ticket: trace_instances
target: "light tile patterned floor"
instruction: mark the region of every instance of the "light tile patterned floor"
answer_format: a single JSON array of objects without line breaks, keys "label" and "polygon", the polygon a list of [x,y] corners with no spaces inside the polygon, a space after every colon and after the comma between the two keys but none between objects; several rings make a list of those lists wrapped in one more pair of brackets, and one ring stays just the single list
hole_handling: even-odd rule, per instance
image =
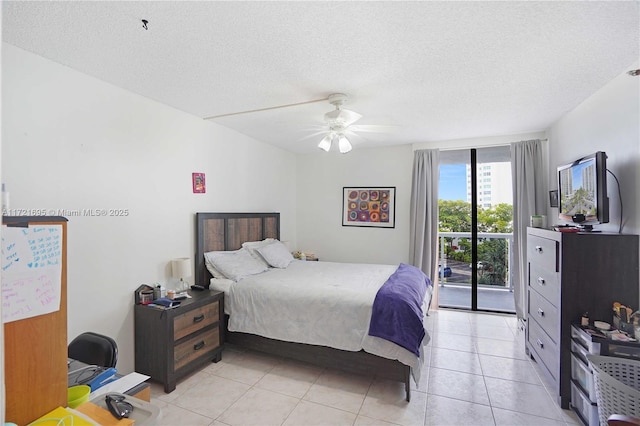
[{"label": "light tile patterned floor", "polygon": [[413,384],[411,403],[406,403],[403,384],[365,376],[348,374],[227,346],[219,363],[211,364],[179,382],[175,391],[165,395],[160,384],[152,383],[152,403],[162,409],[158,425],[281,425],[285,426],[302,425],[421,425],[581,425],[574,413],[559,408],[547,389],[547,384],[536,363],[529,360],[524,351],[524,336],[514,316],[500,315],[441,309],[430,314],[426,323],[432,339],[425,352],[426,364],[419,385]]}]

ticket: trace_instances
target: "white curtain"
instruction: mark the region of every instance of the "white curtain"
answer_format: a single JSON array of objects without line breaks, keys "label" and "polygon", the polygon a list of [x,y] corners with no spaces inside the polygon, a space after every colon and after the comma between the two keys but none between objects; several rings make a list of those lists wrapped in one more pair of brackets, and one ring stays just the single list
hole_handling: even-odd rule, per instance
[{"label": "white curtain", "polygon": [[414,156],[410,211],[410,263],[419,268],[433,280],[435,286],[437,273],[438,215],[439,153],[437,149],[415,151]]},{"label": "white curtain", "polygon": [[511,143],[511,160],[513,187],[513,233],[514,237],[512,275],[514,286],[514,293],[516,313],[519,319],[526,319],[527,263],[526,234],[530,221],[530,215],[546,214],[546,198],[548,194],[548,188],[546,182],[547,170],[545,158],[546,146],[540,139]]}]

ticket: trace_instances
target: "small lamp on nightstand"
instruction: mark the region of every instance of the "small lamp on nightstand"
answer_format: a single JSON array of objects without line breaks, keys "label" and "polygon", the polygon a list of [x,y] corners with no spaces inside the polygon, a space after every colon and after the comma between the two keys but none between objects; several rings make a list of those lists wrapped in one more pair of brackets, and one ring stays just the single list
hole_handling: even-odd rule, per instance
[{"label": "small lamp on nightstand", "polygon": [[180,258],[172,260],[172,277],[180,281],[179,287],[175,290],[184,291],[188,289],[189,285],[186,279],[192,277],[192,266],[190,258]]}]

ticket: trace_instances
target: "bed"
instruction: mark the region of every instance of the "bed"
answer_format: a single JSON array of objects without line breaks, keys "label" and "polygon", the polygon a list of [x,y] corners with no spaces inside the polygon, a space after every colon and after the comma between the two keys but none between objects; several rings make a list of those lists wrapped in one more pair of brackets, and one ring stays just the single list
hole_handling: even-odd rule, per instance
[{"label": "bed", "polygon": [[[205,261],[205,253],[238,251],[246,241],[261,241],[269,238],[280,239],[280,213],[196,213],[196,284],[225,292],[225,310],[230,309],[226,319],[224,334],[225,341],[238,346],[298,360],[325,367],[329,367],[360,374],[370,374],[404,383],[407,401],[410,401],[410,381],[412,376],[417,381],[422,363],[422,346],[428,342],[429,336],[419,322],[423,334],[419,351],[410,351],[384,339],[369,335],[334,338],[330,341],[321,340],[310,342],[306,341],[304,330],[294,330],[293,336],[279,334],[284,329],[283,324],[296,325],[297,321],[285,321],[289,316],[288,307],[296,304],[285,298],[298,296],[289,291],[295,287],[286,287],[286,279],[299,280],[307,276],[304,291],[317,297],[321,304],[332,307],[325,312],[333,312],[342,299],[351,299],[351,289],[334,287],[330,293],[317,286],[314,278],[317,271],[325,277],[336,277],[340,275],[343,281],[354,282],[362,287],[365,295],[356,297],[377,298],[378,287],[369,283],[398,273],[400,268],[394,273],[397,265],[377,265],[363,273],[363,265],[294,261],[284,270],[274,269],[242,279],[234,288],[233,281],[213,279]],[[336,322],[337,315],[321,315],[316,322],[322,325],[323,333],[333,337],[336,323],[351,320],[350,316],[362,318],[362,311],[371,316],[371,306],[360,308],[360,300],[355,300],[354,305],[357,309],[348,308]],[[250,301],[257,299],[264,301],[271,299],[270,303],[260,303],[278,314],[255,314],[263,318],[273,318],[273,324],[255,328],[245,307],[251,305]],[[432,294],[429,287],[424,297],[423,307],[426,312]],[[252,330],[253,332],[228,331],[235,330]],[[286,288],[275,287],[275,283]]]}]

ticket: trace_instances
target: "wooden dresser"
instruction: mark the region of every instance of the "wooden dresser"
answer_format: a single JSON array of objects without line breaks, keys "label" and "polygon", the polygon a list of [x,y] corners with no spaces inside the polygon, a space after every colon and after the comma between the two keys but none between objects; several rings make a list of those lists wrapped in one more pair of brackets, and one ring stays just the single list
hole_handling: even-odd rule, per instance
[{"label": "wooden dresser", "polygon": [[192,298],[183,300],[178,308],[160,309],[145,305],[135,305],[135,368],[137,372],[151,376],[152,379],[163,383],[165,392],[169,393],[175,389],[177,380],[205,364],[209,362],[218,362],[221,358],[223,342],[223,292],[205,291],[191,291]]},{"label": "wooden dresser", "polygon": [[587,311],[591,321],[598,320],[612,322],[612,303],[616,301],[636,307],[639,303],[639,241],[637,235],[608,234],[604,233],[566,233],[536,228],[528,228],[527,243],[528,275],[527,298],[527,350],[532,358],[539,362],[554,387],[554,391],[562,408],[569,408],[571,396],[571,323],[579,323],[582,315]]}]

